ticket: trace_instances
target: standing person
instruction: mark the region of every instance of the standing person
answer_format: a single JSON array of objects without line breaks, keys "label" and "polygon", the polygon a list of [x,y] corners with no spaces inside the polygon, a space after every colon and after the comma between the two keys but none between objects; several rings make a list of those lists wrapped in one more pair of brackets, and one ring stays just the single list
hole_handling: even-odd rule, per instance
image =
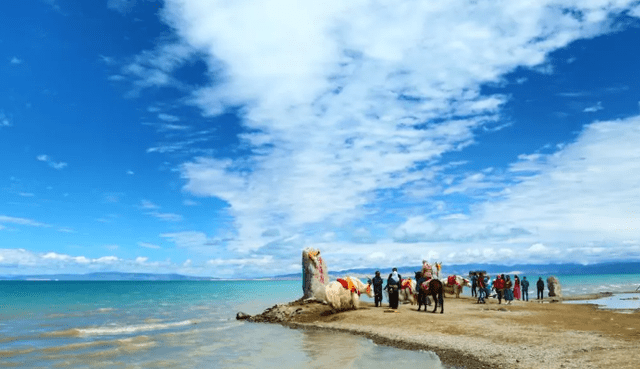
[{"label": "standing person", "polygon": [[477,284],[478,292],[478,296],[477,303],[479,304],[481,303],[485,303],[485,292],[486,294],[485,286],[484,277],[482,273],[478,274],[480,275],[476,275]]},{"label": "standing person", "polygon": [[537,299],[540,300],[544,298],[544,282],[540,276],[539,279],[537,282]]},{"label": "standing person", "polygon": [[471,293],[472,297],[476,297],[478,294],[476,290],[477,288],[478,280],[478,276],[476,272],[473,272],[471,278]]},{"label": "standing person", "polygon": [[522,295],[522,300],[525,301],[529,301],[528,296],[529,281],[526,278],[526,276],[524,276],[522,282],[521,281]]},{"label": "standing person", "polygon": [[517,274],[514,277],[514,286],[513,290],[514,298],[518,300],[522,299],[521,298],[521,283]]},{"label": "standing person", "polygon": [[513,290],[512,291],[513,284],[511,280],[509,275],[506,276],[504,294],[506,303],[510,305],[513,299],[514,299]]},{"label": "standing person", "polygon": [[389,296],[389,303],[391,309],[397,309],[399,301],[399,292],[401,277],[397,272],[397,268],[393,268],[391,273],[388,278],[387,283],[386,289],[388,290]]},{"label": "standing person", "polygon": [[494,287],[496,291],[498,300],[500,305],[502,300],[505,284],[504,279],[504,275],[498,275],[494,283]]},{"label": "standing person", "polygon": [[382,304],[382,293],[383,289],[382,288],[383,280],[380,275],[380,271],[376,271],[375,276],[372,280],[372,282],[374,290],[374,295],[375,307],[381,306]]}]

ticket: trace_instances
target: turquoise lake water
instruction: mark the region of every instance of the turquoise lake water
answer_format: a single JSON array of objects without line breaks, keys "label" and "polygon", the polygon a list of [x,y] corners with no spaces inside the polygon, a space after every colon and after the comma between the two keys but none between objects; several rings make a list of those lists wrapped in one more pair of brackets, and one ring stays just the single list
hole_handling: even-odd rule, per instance
[{"label": "turquoise lake water", "polygon": [[[378,345],[365,338],[331,332],[295,330],[276,325],[249,323],[235,320],[238,311],[256,315],[272,305],[297,299],[302,296],[301,281],[166,281],[158,282],[0,281],[0,367],[39,368],[322,368],[330,367],[341,368],[444,368],[434,353],[406,351]],[[640,284],[640,274],[589,276],[558,276],[565,295],[609,291],[613,292],[632,291]],[[638,304],[638,300],[628,299],[624,303]],[[527,277],[534,282],[538,276]]]},{"label": "turquoise lake water", "polygon": [[82,282],[0,281],[0,367],[37,368],[268,368],[374,368],[403,367],[444,368],[433,353],[405,351],[377,345],[365,338],[331,332],[295,330],[276,325],[249,323],[235,320],[237,311],[256,314],[275,304],[294,300],[302,296],[301,281],[105,282]]}]

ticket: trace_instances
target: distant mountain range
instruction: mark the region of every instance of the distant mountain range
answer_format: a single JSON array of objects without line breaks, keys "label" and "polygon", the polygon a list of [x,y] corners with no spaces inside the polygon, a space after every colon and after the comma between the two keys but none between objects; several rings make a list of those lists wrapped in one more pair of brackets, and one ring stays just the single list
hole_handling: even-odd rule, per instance
[{"label": "distant mountain range", "polygon": [[[625,274],[640,274],[640,262],[612,262],[587,265],[571,263],[559,264],[520,264],[512,265],[490,264],[463,264],[443,265],[442,273],[444,276],[452,274],[467,275],[472,271],[484,271],[491,275],[502,273],[543,276],[556,275]],[[0,280],[51,280],[68,281],[72,280],[79,281],[192,281],[225,280],[221,278],[190,276],[171,274],[135,273],[109,272],[97,272],[85,274],[53,274],[0,276]],[[371,268],[359,268],[328,272],[331,277],[338,277],[346,275],[352,275],[362,277],[373,277],[376,270],[379,270],[384,278],[391,272],[391,267]],[[414,266],[403,266],[397,267],[400,274],[404,277],[413,277],[415,271],[420,271],[421,265]],[[254,279],[295,280],[301,279],[301,273],[288,274],[269,277],[253,278]]]},{"label": "distant mountain range", "polygon": [[51,280],[68,281],[72,280],[77,281],[170,281],[168,280],[183,281],[215,280],[219,278],[205,277],[188,276],[177,274],[164,274],[142,273],[103,272],[96,272],[85,274],[57,274],[27,275],[5,276],[0,276],[0,280]]}]

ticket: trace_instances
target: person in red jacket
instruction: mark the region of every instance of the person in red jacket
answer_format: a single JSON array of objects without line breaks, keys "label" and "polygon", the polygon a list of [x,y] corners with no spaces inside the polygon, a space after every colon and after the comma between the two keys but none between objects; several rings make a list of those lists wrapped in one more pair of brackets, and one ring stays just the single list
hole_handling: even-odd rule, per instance
[{"label": "person in red jacket", "polygon": [[505,286],[504,276],[502,275],[498,275],[494,283],[494,286],[497,293],[498,302],[500,305],[502,299]]}]

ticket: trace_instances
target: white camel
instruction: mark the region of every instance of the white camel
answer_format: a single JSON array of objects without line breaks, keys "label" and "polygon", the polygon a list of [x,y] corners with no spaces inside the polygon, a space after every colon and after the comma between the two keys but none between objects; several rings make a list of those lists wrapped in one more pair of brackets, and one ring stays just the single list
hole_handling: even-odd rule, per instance
[{"label": "white camel", "polygon": [[412,305],[415,305],[417,301],[417,297],[416,282],[413,278],[406,278],[402,279],[401,286],[399,290],[399,302],[404,303],[408,302]]},{"label": "white camel", "polygon": [[463,291],[463,286],[470,286],[470,280],[458,275],[450,275],[447,279],[443,284],[444,293],[454,295],[455,294],[456,298],[459,298],[460,293]]},{"label": "white camel", "polygon": [[339,310],[359,309],[360,294],[365,293],[372,299],[374,296],[370,280],[367,285],[355,277],[348,276],[329,283],[329,284],[325,286],[325,301],[330,304],[333,309]]},{"label": "white camel", "polygon": [[304,299],[321,301],[330,304],[335,310],[357,309],[359,306],[359,297],[363,292],[373,299],[374,296],[370,281],[366,284],[354,277],[346,277],[342,279],[342,283],[335,281],[329,283],[328,270],[324,261],[320,255],[320,251],[312,248],[305,248],[302,252],[302,272]]}]

